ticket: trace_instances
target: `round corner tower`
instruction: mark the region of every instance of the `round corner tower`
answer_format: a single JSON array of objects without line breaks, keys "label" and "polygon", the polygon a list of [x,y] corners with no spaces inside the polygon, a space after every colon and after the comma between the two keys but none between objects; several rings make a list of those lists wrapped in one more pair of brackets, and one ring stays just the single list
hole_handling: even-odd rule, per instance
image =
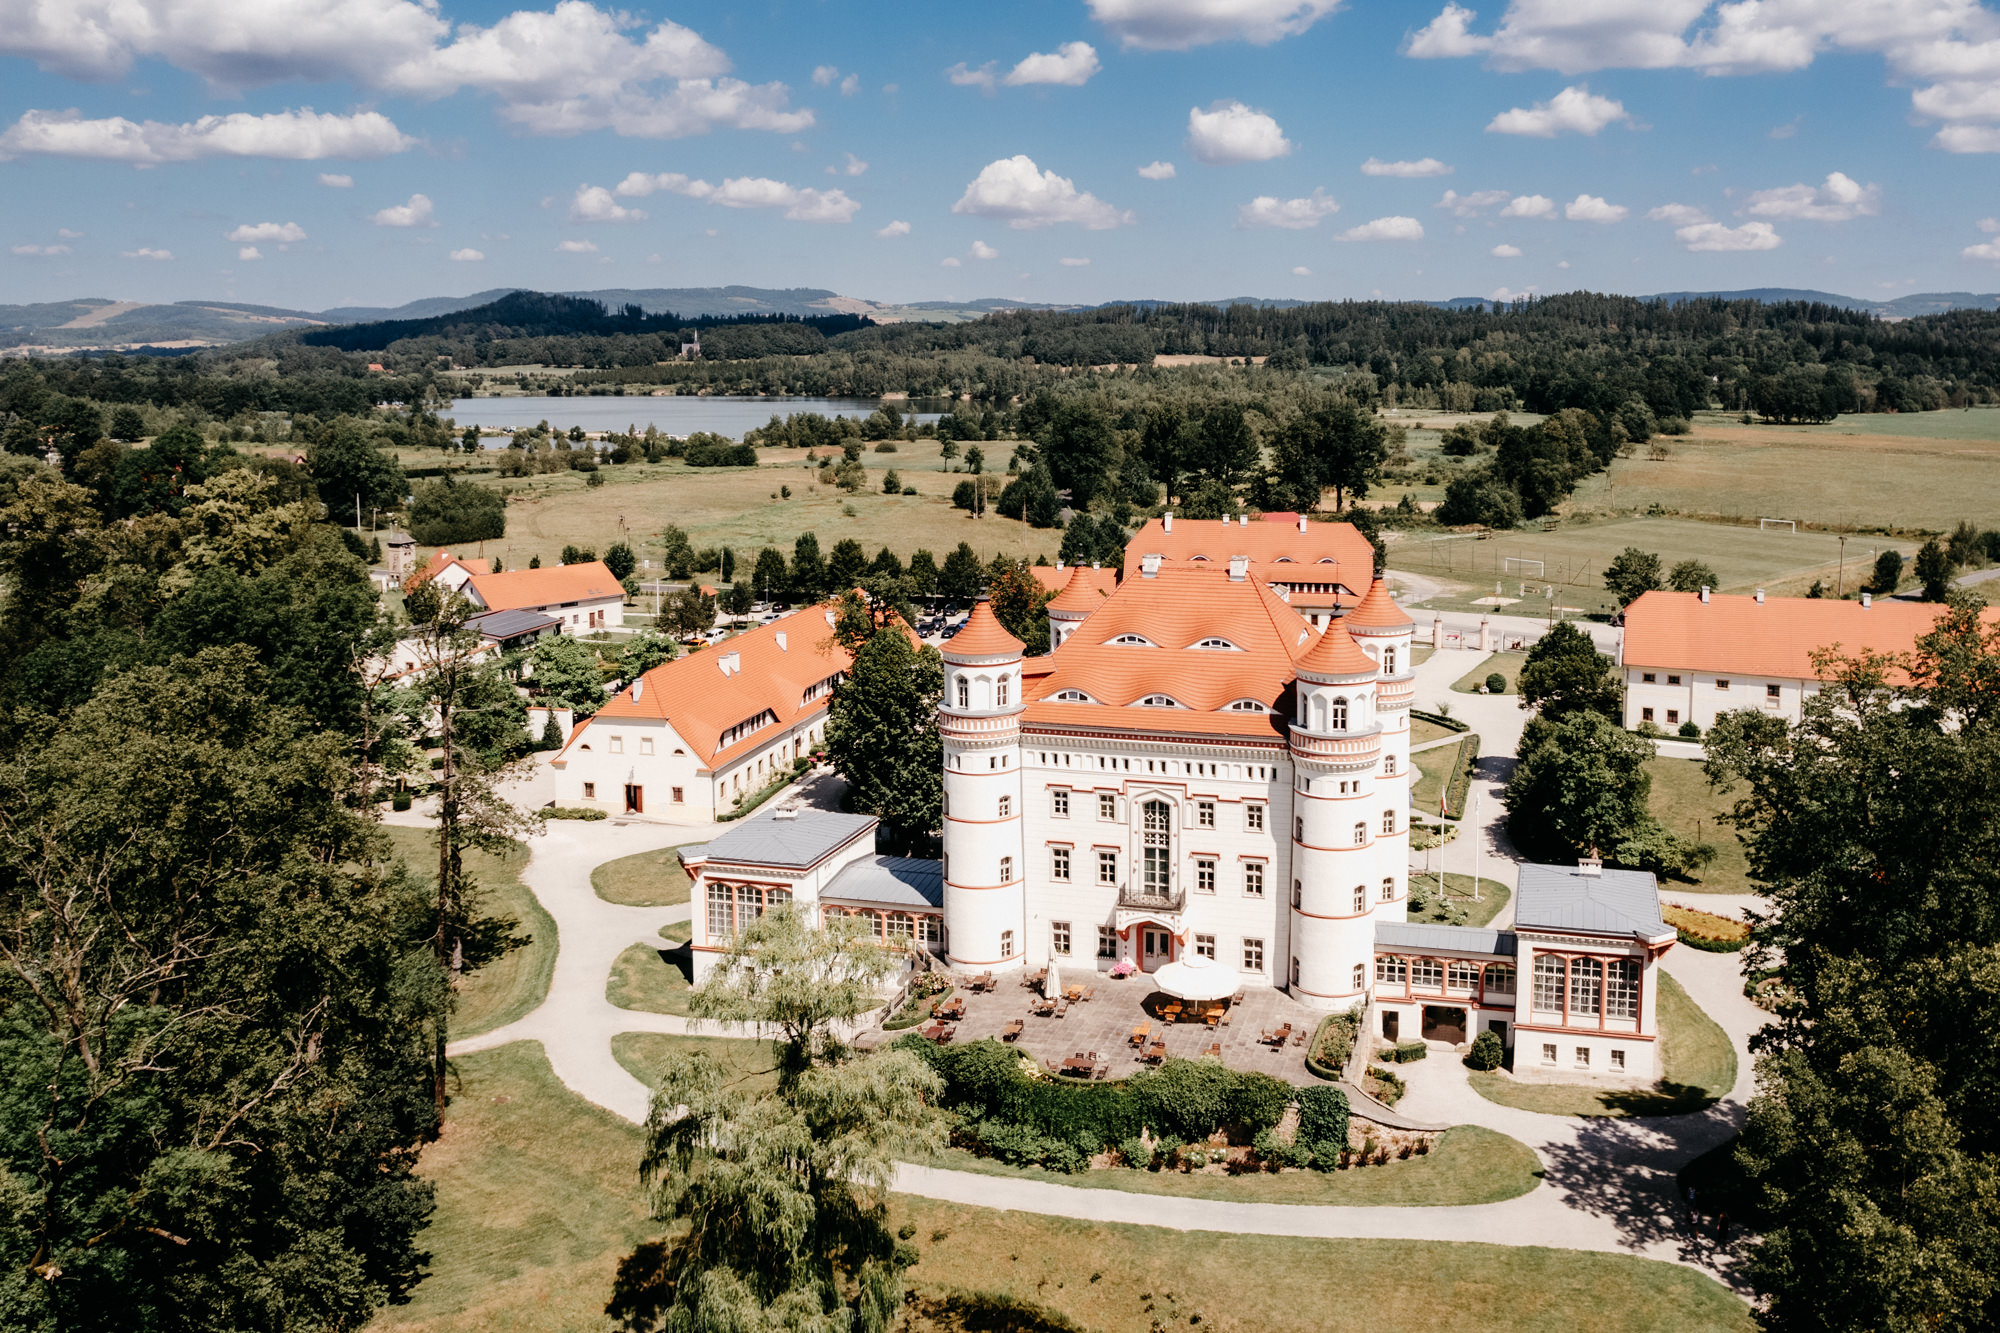
[{"label": "round corner tower", "polygon": [[[1391,597],[1384,579],[1377,575],[1365,597],[1341,621],[1365,654],[1378,665],[1380,675],[1375,696],[1381,751],[1378,786],[1383,822],[1375,832],[1379,845],[1396,845],[1384,858],[1382,898],[1377,904],[1378,920],[1404,921],[1407,915],[1410,793],[1413,783],[1410,755],[1410,712],[1414,699],[1414,621]],[[1393,898],[1385,878],[1393,877]]]},{"label": "round corner tower", "polygon": [[943,868],[947,963],[955,967],[1016,967],[1026,958],[1026,916],[1020,733],[1023,644],[1001,625],[983,595],[962,629],[943,645],[944,693],[938,716],[944,763]]}]

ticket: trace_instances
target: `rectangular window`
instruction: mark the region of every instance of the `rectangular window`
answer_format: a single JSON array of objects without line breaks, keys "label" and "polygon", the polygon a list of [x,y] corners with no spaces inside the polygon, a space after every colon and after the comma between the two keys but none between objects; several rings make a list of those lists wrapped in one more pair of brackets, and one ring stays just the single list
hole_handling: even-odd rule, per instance
[{"label": "rectangular window", "polygon": [[1557,1048],[1554,1044],[1546,1043],[1542,1045],[1542,1064],[1553,1067],[1557,1062]]},{"label": "rectangular window", "polygon": [[[1365,912],[1367,908],[1365,885],[1356,885],[1353,894],[1353,911],[1356,916]],[[1297,906],[1298,888],[1298,882],[1295,880],[1295,906]]]},{"label": "rectangular window", "polygon": [[[1354,964],[1352,971],[1352,979],[1351,990],[1360,991],[1365,985],[1365,964]],[[1298,959],[1294,956],[1293,963],[1293,980],[1296,984],[1298,978]]]},{"label": "rectangular window", "polygon": [[642,737],[640,740],[640,755],[652,755],[654,752],[654,742],[652,737]]},{"label": "rectangular window", "polygon": [[1621,1049],[1614,1049],[1609,1052],[1610,1062],[1610,1068],[1615,1072],[1622,1072],[1625,1068],[1625,1052]]},{"label": "rectangular window", "polygon": [[582,785],[583,789],[582,794],[584,799],[595,799],[595,786],[594,782],[584,782]]},{"label": "rectangular window", "polygon": [[1383,956],[1376,959],[1376,980],[1379,985],[1400,989],[1405,986],[1407,978],[1407,968],[1403,958]]},{"label": "rectangular window", "polygon": [[1014,932],[1010,929],[1001,931],[1000,944],[1003,959],[1015,957]]},{"label": "rectangular window", "polygon": [[1244,892],[1247,897],[1260,898],[1264,896],[1265,867],[1263,862],[1253,862],[1244,863]]},{"label": "rectangular window", "polygon": [[1539,954],[1534,958],[1532,1002],[1534,1010],[1559,1016],[1564,1011],[1565,987],[1565,961],[1557,955]]},{"label": "rectangular window", "polygon": [[1198,933],[1193,936],[1194,944],[1194,951],[1197,955],[1213,960],[1216,956],[1216,937],[1212,934],[1204,934]]},{"label": "rectangular window", "polygon": [[1394,808],[1384,810],[1382,821],[1382,834],[1394,834],[1396,829]]},{"label": "rectangular window", "polygon": [[1262,832],[1265,827],[1265,808],[1263,804],[1254,802],[1245,804],[1245,812],[1246,830]]},{"label": "rectangular window", "polygon": [[1052,807],[1052,817],[1065,818],[1069,817],[1070,792],[1066,789],[1057,789],[1051,793]]},{"label": "rectangular window", "polygon": [[1666,719],[1669,724],[1678,724],[1680,718],[1678,709],[1668,709],[1666,713]]},{"label": "rectangular window", "polygon": [[1640,964],[1636,959],[1614,959],[1607,965],[1605,981],[1605,1014],[1610,1018],[1636,1020],[1639,1012],[1639,986]]},{"label": "rectangular window", "polygon": [[1390,902],[1394,900],[1395,894],[1395,883],[1394,876],[1383,878],[1381,885],[1381,901]]},{"label": "rectangular window", "polygon": [[997,814],[1000,819],[1012,818],[1012,808],[1011,795],[1001,795],[998,799]]},{"label": "rectangular window", "polygon": [[672,800],[673,804],[679,804],[684,803],[684,788],[677,786],[671,788]]},{"label": "rectangular window", "polygon": [[1727,679],[1717,679],[1715,688],[1720,691],[1727,691],[1730,687],[1730,681]]},{"label": "rectangular window", "polygon": [[1443,970],[1441,962],[1434,958],[1417,958],[1410,961],[1410,982],[1412,989],[1435,992],[1442,990],[1443,978]]},{"label": "rectangular window", "polygon": [[1655,673],[1649,672],[1644,672],[1641,677],[1642,683],[1655,683],[1656,679]]},{"label": "rectangular window", "polygon": [[1112,851],[1100,850],[1097,855],[1098,871],[1098,883],[1108,885],[1116,885],[1118,881],[1117,866],[1117,854]]},{"label": "rectangular window", "polygon": [[1599,1014],[1603,966],[1602,960],[1584,957],[1573,959],[1570,964],[1570,1013],[1576,1017],[1595,1017]]},{"label": "rectangular window", "polygon": [[1000,883],[1005,884],[1010,883],[1014,880],[1013,869],[1013,858],[1009,856],[1000,857],[999,866]]},{"label": "rectangular window", "polygon": [[1216,862],[1214,858],[1195,858],[1195,890],[1201,893],[1214,894],[1216,886]]},{"label": "rectangular window", "polygon": [[1642,707],[1642,721],[1650,722],[1655,720],[1653,707]]},{"label": "rectangular window", "polygon": [[1098,938],[1097,957],[1102,958],[1116,958],[1117,932],[1113,927],[1100,925],[1098,929]]},{"label": "rectangular window", "polygon": [[1294,840],[1303,844],[1304,839],[1303,834],[1303,822],[1302,817],[1295,816],[1294,827]]},{"label": "rectangular window", "polygon": [[1461,960],[1454,960],[1447,967],[1446,991],[1456,994],[1471,995],[1477,988],[1479,979],[1480,967],[1477,963]]},{"label": "rectangular window", "polygon": [[1682,683],[1680,675],[1676,674],[1669,674],[1667,678],[1667,684],[1670,686],[1678,686]]},{"label": "rectangular window", "polygon": [[1367,826],[1365,822],[1357,821],[1354,827],[1353,846],[1366,846],[1367,838]]},{"label": "rectangular window", "polygon": [[1116,797],[1110,793],[1100,793],[1098,797],[1098,817],[1102,820],[1113,820],[1116,816]]},{"label": "rectangular window", "polygon": [[1510,965],[1500,964],[1491,964],[1485,968],[1485,990],[1491,994],[1513,996],[1516,989],[1514,969]]},{"label": "rectangular window", "polygon": [[1216,828],[1216,818],[1215,803],[1211,801],[1199,801],[1196,805],[1198,827],[1209,828]]},{"label": "rectangular window", "polygon": [[707,937],[712,941],[728,938],[732,934],[731,925],[732,891],[729,886],[710,884],[707,890]]},{"label": "rectangular window", "polygon": [[1588,1047],[1575,1047],[1574,1067],[1581,1069],[1588,1069],[1590,1065],[1590,1052]]},{"label": "rectangular window", "polygon": [[1063,921],[1052,922],[1052,949],[1057,956],[1066,957],[1071,954],[1071,930],[1070,923]]},{"label": "rectangular window", "polygon": [[1243,971],[1262,972],[1264,968],[1264,943],[1262,939],[1244,938],[1243,943]]},{"label": "rectangular window", "polygon": [[1065,847],[1051,848],[1051,876],[1053,880],[1065,882],[1070,879],[1070,866],[1071,850]]},{"label": "rectangular window", "polygon": [[608,748],[610,753],[618,754],[623,752],[622,741],[622,736],[613,735],[609,737],[609,741]]},{"label": "rectangular window", "polygon": [[1781,696],[1781,688],[1778,684],[1772,683],[1766,685],[1766,698],[1773,700],[1778,700]]}]

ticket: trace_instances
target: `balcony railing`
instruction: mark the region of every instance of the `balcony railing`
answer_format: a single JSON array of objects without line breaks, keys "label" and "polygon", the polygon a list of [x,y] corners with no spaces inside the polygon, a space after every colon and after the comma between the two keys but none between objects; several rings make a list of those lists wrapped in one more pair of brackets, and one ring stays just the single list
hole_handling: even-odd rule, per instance
[{"label": "balcony railing", "polygon": [[1414,676],[1386,677],[1377,686],[1377,707],[1384,710],[1408,708],[1413,705],[1415,690]]},{"label": "balcony railing", "polygon": [[1380,735],[1378,729],[1356,736],[1321,736],[1302,731],[1294,726],[1289,733],[1292,751],[1299,757],[1319,762],[1343,766],[1365,766],[1376,762],[1380,752]]},{"label": "balcony railing", "polygon": [[1150,891],[1142,887],[1124,886],[1120,889],[1117,906],[1121,909],[1180,913],[1186,908],[1186,889],[1178,889],[1165,892]]},{"label": "balcony railing", "polygon": [[984,715],[961,715],[942,710],[938,716],[940,732],[964,737],[999,736],[1019,731],[1019,715],[1015,713]]}]

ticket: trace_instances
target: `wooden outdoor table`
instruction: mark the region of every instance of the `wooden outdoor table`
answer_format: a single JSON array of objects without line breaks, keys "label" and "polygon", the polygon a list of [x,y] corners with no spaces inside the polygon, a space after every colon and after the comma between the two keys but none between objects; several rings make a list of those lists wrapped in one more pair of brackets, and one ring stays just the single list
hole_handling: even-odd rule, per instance
[{"label": "wooden outdoor table", "polygon": [[1089,1078],[1094,1067],[1094,1062],[1079,1053],[1078,1055],[1060,1061],[1059,1071],[1060,1075]]}]

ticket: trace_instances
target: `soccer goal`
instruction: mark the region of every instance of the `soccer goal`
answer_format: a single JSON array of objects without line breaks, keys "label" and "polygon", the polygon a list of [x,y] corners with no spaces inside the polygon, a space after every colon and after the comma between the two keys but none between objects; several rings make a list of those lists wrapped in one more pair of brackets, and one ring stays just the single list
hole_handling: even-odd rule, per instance
[{"label": "soccer goal", "polygon": [[1796,520],[1773,518],[1759,518],[1760,531],[1766,531],[1774,529],[1781,529],[1796,534]]},{"label": "soccer goal", "polygon": [[1504,562],[1504,572],[1508,574],[1526,574],[1531,573],[1538,578],[1545,577],[1545,564],[1544,560],[1516,557],[1505,557]]}]

